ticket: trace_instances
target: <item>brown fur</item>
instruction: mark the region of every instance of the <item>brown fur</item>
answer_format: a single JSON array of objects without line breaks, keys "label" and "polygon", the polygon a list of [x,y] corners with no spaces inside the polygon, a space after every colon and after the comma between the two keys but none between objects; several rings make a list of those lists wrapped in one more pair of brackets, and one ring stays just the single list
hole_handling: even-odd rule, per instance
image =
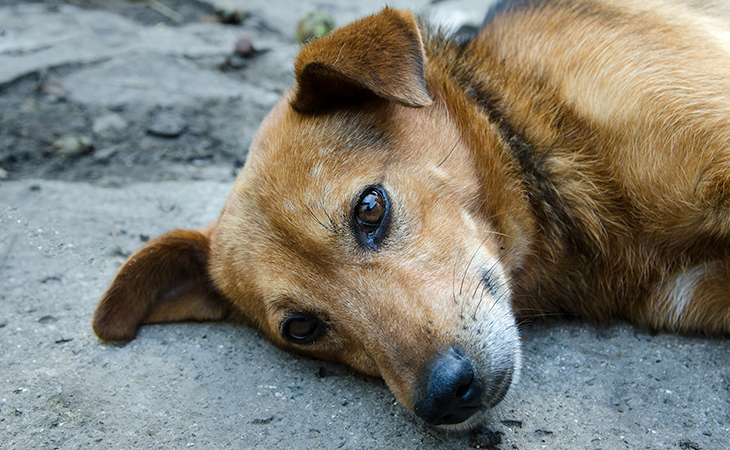
[{"label": "brown fur", "polygon": [[[385,380],[403,406],[415,412],[430,383],[426,375],[448,348],[458,348],[471,360],[482,389],[481,411],[499,402],[519,372],[520,350],[513,317],[568,314],[599,322],[616,317],[653,329],[714,333],[730,332],[730,76],[730,10],[721,2],[704,2],[705,7],[662,0],[551,1],[521,1],[496,8],[476,37],[464,44],[417,25],[411,14],[387,9],[304,46],[296,62],[297,86],[270,112],[251,146],[249,156],[217,223],[204,232],[178,230],[151,242],[130,258],[101,300],[94,317],[94,330],[104,340],[131,340],[140,324],[186,320],[243,320],[259,328],[276,346],[343,363]],[[371,242],[356,222],[353,210],[370,185],[386,192],[389,206],[383,239]],[[316,318],[324,332],[312,343],[298,344],[286,338],[283,325],[298,314]],[[478,413],[461,426],[478,424]]]}]

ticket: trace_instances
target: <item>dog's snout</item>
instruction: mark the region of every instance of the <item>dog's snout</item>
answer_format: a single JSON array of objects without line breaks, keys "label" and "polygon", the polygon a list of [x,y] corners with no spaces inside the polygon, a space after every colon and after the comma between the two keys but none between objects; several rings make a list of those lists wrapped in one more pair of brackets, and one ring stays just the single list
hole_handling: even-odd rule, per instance
[{"label": "dog's snout", "polygon": [[472,362],[458,348],[451,348],[445,354],[441,354],[431,366],[429,371],[425,375],[424,388],[420,397],[415,403],[413,412],[431,425],[452,425],[464,422],[481,408],[482,389]]}]

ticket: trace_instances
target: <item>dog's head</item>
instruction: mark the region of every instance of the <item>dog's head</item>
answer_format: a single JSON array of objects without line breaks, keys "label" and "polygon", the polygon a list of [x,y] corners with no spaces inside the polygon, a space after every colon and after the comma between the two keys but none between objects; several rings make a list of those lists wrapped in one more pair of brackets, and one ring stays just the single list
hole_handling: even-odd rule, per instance
[{"label": "dog's head", "polygon": [[204,231],[177,230],[150,242],[127,261],[96,309],[93,328],[103,340],[129,340],[141,323],[237,318],[258,328],[278,347],[352,366],[365,373],[383,377],[400,403],[431,424],[468,427],[477,424],[486,410],[499,402],[518,375],[520,362],[518,335],[511,309],[509,266],[516,264],[500,233],[495,231],[480,169],[453,106],[444,101],[450,95],[436,70],[428,67],[419,29],[410,14],[387,9],[305,46],[296,62],[297,86],[268,115],[252,144],[248,158],[217,223]]}]

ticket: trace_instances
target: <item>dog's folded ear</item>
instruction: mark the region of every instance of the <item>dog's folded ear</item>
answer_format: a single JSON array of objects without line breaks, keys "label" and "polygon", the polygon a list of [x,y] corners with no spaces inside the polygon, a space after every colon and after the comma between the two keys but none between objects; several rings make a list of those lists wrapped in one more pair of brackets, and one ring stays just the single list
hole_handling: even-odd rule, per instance
[{"label": "dog's folded ear", "polygon": [[209,278],[207,267],[209,257],[210,229],[202,231],[188,230],[176,230],[152,240],[130,257],[118,273],[96,308],[93,320],[93,330],[104,341],[125,341],[133,339],[140,325],[146,323],[174,322],[188,320],[202,321],[223,320],[229,315],[230,307],[216,292]]},{"label": "dog's folded ear", "polygon": [[425,80],[425,54],[420,32],[412,13],[386,8],[380,13],[360,20],[335,31],[331,34],[311,42],[302,49],[295,63],[295,72],[297,84],[291,104],[295,110],[306,113],[314,112],[334,106],[345,105],[374,95],[410,107],[430,106],[431,101]]}]

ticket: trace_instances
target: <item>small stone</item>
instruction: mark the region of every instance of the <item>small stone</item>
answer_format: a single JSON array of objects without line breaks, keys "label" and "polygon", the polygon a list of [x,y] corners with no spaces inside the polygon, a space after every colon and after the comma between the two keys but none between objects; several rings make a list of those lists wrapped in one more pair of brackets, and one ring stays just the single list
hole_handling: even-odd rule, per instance
[{"label": "small stone", "polygon": [[67,157],[78,157],[93,151],[93,142],[91,138],[87,136],[66,136],[54,141],[53,146],[54,152],[59,155]]},{"label": "small stone", "polygon": [[682,440],[678,443],[679,448],[683,450],[701,450],[701,447],[693,441],[686,439]]},{"label": "small stone", "polygon": [[234,5],[226,3],[219,3],[214,5],[214,12],[220,21],[220,23],[237,25],[242,23],[247,16],[246,12],[238,8]]},{"label": "small stone", "polygon": [[169,111],[160,111],[153,116],[151,123],[147,129],[148,133],[156,136],[168,138],[174,138],[178,137],[186,131],[188,124],[179,114]]},{"label": "small stone", "polygon": [[68,90],[64,84],[58,79],[48,74],[48,71],[42,71],[39,76],[40,79],[37,88],[38,91],[44,95],[47,102],[52,103],[63,101],[68,97]]},{"label": "small stone", "polygon": [[502,420],[501,423],[506,426],[510,428],[522,428],[522,421],[518,420],[513,420],[507,419],[509,420]]},{"label": "small stone", "polygon": [[94,152],[93,158],[98,162],[103,162],[108,161],[122,150],[122,144],[115,144],[117,145],[112,145],[99,150]]},{"label": "small stone", "polygon": [[256,425],[267,425],[271,423],[274,419],[276,417],[272,416],[269,416],[271,417],[260,419],[255,419],[248,423],[250,423]]},{"label": "small stone", "polygon": [[251,39],[247,37],[242,37],[236,41],[235,46],[235,54],[245,57],[249,57],[253,55],[255,51],[253,44]]},{"label": "small stone", "polygon": [[92,125],[92,129],[95,134],[101,136],[107,136],[125,131],[128,127],[128,122],[120,115],[116,113],[109,113],[96,118],[95,118]]},{"label": "small stone", "polygon": [[482,429],[477,432],[473,433],[470,445],[473,448],[491,449],[496,450],[502,442],[502,437],[504,433],[500,431],[494,431],[486,429]]},{"label": "small stone", "polygon": [[319,38],[326,35],[335,28],[334,20],[331,15],[325,12],[317,10],[313,10],[303,14],[300,19],[296,31],[296,39],[298,43],[305,43],[309,40]]},{"label": "small stone", "polygon": [[9,174],[8,171],[2,168],[0,168],[0,180],[5,180],[7,179]]}]

